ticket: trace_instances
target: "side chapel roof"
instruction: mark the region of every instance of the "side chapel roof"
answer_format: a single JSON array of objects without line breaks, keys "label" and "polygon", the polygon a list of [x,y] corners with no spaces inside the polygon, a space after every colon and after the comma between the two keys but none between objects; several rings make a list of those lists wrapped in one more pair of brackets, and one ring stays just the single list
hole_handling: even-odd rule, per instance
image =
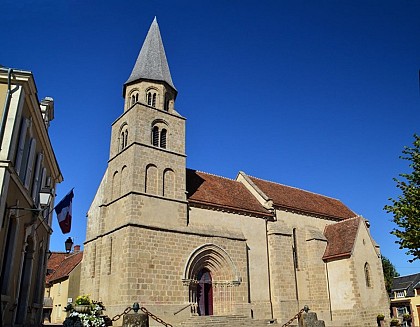
[{"label": "side chapel roof", "polygon": [[274,206],[283,209],[289,210],[336,219],[348,219],[356,216],[356,214],[352,211],[339,200],[322,195],[296,188],[273,182],[264,180],[257,178],[248,176],[255,185],[269,198],[273,201]]},{"label": "side chapel roof", "polygon": [[341,259],[347,257],[349,257],[352,253],[360,223],[363,218],[359,216],[353,218],[345,220],[329,225],[325,226],[324,234],[327,240],[327,246],[323,256],[323,260],[330,260]]},{"label": "side chapel roof", "polygon": [[59,252],[53,252],[49,260],[48,259],[47,269],[46,284],[51,283],[56,280],[62,279],[69,276],[69,275],[73,270],[82,260],[83,256],[83,252],[79,252],[70,254]]},{"label": "side chapel roof", "polygon": [[229,211],[238,211],[252,215],[265,216],[272,216],[271,212],[264,208],[242,183],[234,180],[190,169],[186,169],[186,179],[187,195],[189,203],[194,204],[212,207]]},{"label": "side chapel roof", "polygon": [[150,27],[137,59],[131,74],[126,82],[124,86],[132,82],[142,79],[161,81],[165,82],[171,86],[175,91],[176,89],[172,80],[163,44],[159,28],[156,17],[155,17]]}]

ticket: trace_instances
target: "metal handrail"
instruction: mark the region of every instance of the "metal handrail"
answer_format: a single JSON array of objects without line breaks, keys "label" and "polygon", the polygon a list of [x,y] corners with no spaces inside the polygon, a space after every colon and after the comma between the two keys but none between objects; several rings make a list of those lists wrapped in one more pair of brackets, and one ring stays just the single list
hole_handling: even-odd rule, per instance
[{"label": "metal handrail", "polygon": [[172,314],[175,315],[179,313],[189,307],[193,305],[194,304],[190,303],[189,304],[184,307],[183,307],[177,311]]}]

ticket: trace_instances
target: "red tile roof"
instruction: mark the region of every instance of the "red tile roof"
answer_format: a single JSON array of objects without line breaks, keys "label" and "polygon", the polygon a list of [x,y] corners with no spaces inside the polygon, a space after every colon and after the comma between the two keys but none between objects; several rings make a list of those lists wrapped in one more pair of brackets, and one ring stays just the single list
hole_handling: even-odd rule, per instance
[{"label": "red tile roof", "polygon": [[352,254],[353,249],[360,223],[362,218],[360,217],[357,217],[349,219],[343,221],[332,224],[325,227],[324,234],[327,239],[327,246],[325,252],[323,256],[323,260],[330,260],[339,259],[343,258],[348,257]]},{"label": "red tile roof", "polygon": [[357,215],[352,211],[339,200],[325,196],[300,189],[264,180],[249,176],[249,177],[255,185],[273,201],[274,206],[283,209],[305,213],[307,214],[323,216],[328,218],[343,219],[353,218]]},{"label": "red tile roof", "polygon": [[59,252],[53,252],[48,262],[47,266],[48,270],[52,272],[46,276],[46,284],[51,283],[56,280],[62,279],[69,276],[71,272],[81,261],[83,257],[83,252],[79,252],[70,254]]},{"label": "red tile roof", "polygon": [[190,204],[196,204],[213,207],[219,209],[243,212],[251,215],[264,216],[271,216],[272,214],[260,204],[256,198],[249,192],[243,184],[237,181],[189,169],[187,169],[186,172],[187,197]]}]

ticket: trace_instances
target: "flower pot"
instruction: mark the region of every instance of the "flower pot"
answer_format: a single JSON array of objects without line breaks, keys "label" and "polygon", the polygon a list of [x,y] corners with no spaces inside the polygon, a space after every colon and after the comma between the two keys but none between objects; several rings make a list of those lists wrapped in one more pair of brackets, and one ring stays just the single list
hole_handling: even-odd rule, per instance
[{"label": "flower pot", "polygon": [[90,313],[91,309],[91,306],[89,305],[77,305],[77,304],[73,306],[74,311],[81,313]]},{"label": "flower pot", "polygon": [[399,320],[397,319],[392,319],[390,322],[390,326],[399,326],[400,324]]}]

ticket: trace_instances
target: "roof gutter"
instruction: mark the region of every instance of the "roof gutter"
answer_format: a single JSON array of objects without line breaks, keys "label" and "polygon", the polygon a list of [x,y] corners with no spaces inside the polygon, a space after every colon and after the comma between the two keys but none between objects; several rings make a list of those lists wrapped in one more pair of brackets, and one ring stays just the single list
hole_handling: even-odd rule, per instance
[{"label": "roof gutter", "polygon": [[9,68],[8,71],[8,87],[6,97],[6,101],[5,101],[3,113],[1,121],[0,134],[0,152],[2,149],[2,145],[4,137],[6,122],[8,115],[10,105],[11,93],[12,95],[11,88],[11,76],[13,72],[13,68]]}]

